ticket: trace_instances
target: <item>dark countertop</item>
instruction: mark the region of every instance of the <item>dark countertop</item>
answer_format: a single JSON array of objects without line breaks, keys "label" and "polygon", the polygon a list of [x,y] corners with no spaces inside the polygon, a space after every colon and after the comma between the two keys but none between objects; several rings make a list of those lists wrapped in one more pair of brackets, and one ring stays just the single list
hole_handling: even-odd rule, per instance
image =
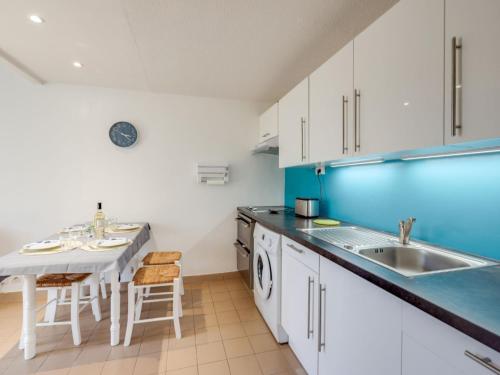
[{"label": "dark countertop", "polygon": [[239,211],[252,218],[269,229],[284,235],[338,264],[396,296],[482,343],[500,352],[500,264],[479,268],[410,277],[406,277],[348,251],[335,246],[301,232],[297,228],[306,228],[317,227],[312,220],[296,217],[292,209],[282,210],[275,214],[271,214],[267,211],[263,212],[253,212],[246,207],[238,207]]}]

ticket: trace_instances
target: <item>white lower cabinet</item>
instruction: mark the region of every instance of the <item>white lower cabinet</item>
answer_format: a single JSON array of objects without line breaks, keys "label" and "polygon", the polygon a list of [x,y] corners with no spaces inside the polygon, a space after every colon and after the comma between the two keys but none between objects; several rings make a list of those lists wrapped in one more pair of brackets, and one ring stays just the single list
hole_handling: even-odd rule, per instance
[{"label": "white lower cabinet", "polygon": [[319,375],[326,375],[397,375],[401,373],[401,318],[402,301],[326,258],[320,257],[320,286],[322,293],[320,304],[322,308],[321,315],[321,350],[319,354]]},{"label": "white lower cabinet", "polygon": [[[283,238],[282,244],[283,248],[282,253],[282,325],[289,337],[289,345],[309,375],[317,374],[318,357],[317,346],[317,321],[318,271],[319,255],[293,241]],[[317,269],[309,268],[312,260],[312,266]]]},{"label": "white lower cabinet", "polygon": [[[485,366],[489,359],[494,366],[500,368],[500,354],[418,309],[404,302],[403,312],[402,375],[492,375],[496,373]],[[481,364],[481,359],[486,362]],[[475,356],[475,360],[469,356]]]}]

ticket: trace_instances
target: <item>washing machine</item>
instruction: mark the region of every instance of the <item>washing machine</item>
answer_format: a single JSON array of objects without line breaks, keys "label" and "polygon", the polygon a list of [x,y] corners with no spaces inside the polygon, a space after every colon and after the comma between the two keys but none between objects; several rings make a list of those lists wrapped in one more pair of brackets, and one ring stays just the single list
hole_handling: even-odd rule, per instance
[{"label": "washing machine", "polygon": [[254,230],[254,257],[253,261],[254,279],[254,295],[255,303],[260,312],[274,336],[279,343],[283,343],[288,342],[288,337],[281,325],[281,236],[257,223]]}]

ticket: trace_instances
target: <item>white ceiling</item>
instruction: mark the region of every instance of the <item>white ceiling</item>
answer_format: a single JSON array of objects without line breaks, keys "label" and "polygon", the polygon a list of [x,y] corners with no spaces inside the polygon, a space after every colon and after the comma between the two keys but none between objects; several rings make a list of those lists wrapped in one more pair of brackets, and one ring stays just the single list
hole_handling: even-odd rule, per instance
[{"label": "white ceiling", "polygon": [[[191,95],[268,101],[277,99],[328,58],[343,45],[394,4],[398,0],[0,0],[0,54],[45,82],[79,84]],[[33,24],[26,17],[31,14],[39,14],[46,22],[40,25]],[[76,60],[84,64],[84,69],[75,69],[71,63]]]}]

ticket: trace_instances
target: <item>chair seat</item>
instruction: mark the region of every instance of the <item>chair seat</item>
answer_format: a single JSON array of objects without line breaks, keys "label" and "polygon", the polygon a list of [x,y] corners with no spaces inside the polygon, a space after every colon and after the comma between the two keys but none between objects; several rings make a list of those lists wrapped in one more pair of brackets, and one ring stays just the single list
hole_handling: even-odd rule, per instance
[{"label": "chair seat", "polygon": [[164,252],[151,252],[146,255],[143,260],[143,264],[148,266],[153,265],[159,265],[174,264],[175,262],[180,260],[182,256],[182,252],[178,251],[168,251]]},{"label": "chair seat", "polygon": [[173,282],[174,279],[179,277],[180,272],[179,268],[175,265],[161,265],[163,266],[144,267],[140,268],[133,277],[133,281],[135,285],[149,285],[169,283]]},{"label": "chair seat", "polygon": [[37,287],[66,287],[70,286],[74,282],[80,282],[84,281],[87,277],[91,275],[90,273],[69,273],[67,274],[46,274],[39,277],[36,282]]}]

